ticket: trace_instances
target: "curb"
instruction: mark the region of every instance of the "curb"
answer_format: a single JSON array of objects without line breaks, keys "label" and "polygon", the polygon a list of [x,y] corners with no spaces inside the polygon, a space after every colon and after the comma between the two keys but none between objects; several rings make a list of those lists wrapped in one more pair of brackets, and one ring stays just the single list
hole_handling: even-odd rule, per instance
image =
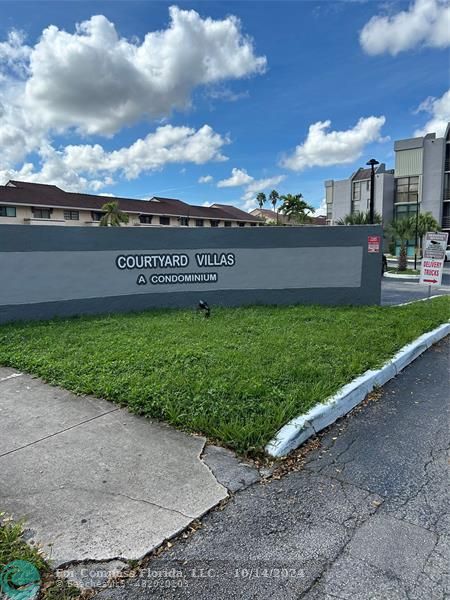
[{"label": "curb", "polygon": [[274,438],[266,445],[265,450],[270,456],[278,458],[286,455],[298,447],[313,435],[324,429],[349,412],[365,399],[368,394],[376,387],[380,387],[397,375],[408,365],[434,344],[450,334],[450,323],[446,323],[429,332],[422,335],[399,351],[378,370],[370,370],[343,387],[323,404],[317,404],[306,413],[295,418],[280,429]]},{"label": "curb", "polygon": [[414,274],[399,274],[395,273],[385,272],[382,277],[389,278],[397,279],[401,280],[405,279],[418,280],[420,279],[420,275]]},{"label": "curb", "polygon": [[436,294],[428,297],[423,298],[410,301],[398,304],[391,305],[392,308],[401,306],[405,306],[419,302],[427,301],[436,298],[446,296],[446,294]]}]

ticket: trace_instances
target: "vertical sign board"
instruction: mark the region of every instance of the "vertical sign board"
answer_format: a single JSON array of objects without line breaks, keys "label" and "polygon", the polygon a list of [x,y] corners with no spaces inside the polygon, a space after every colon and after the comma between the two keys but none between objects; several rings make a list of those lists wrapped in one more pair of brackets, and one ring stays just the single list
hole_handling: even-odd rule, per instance
[{"label": "vertical sign board", "polygon": [[431,232],[426,232],[420,277],[420,284],[431,286],[440,286],[442,281],[442,276],[445,258],[445,253],[447,245],[448,233],[442,232],[437,233]]},{"label": "vertical sign board", "polygon": [[379,253],[380,251],[381,240],[381,236],[368,236],[368,253]]}]

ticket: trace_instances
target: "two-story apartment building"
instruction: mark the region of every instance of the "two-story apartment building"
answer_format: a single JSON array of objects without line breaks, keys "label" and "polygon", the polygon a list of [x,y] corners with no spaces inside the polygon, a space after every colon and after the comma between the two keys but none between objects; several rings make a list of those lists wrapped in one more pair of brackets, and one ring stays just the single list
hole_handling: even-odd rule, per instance
[{"label": "two-story apartment building", "polygon": [[148,200],[140,200],[65,192],[56,186],[10,180],[5,186],[0,186],[0,224],[91,226],[98,226],[103,213],[102,208],[109,200],[118,201],[119,209],[129,216],[128,226],[154,227],[173,226],[212,227],[248,227],[263,224],[263,220],[231,205],[215,204],[209,207],[191,205],[177,199],[154,197]]}]

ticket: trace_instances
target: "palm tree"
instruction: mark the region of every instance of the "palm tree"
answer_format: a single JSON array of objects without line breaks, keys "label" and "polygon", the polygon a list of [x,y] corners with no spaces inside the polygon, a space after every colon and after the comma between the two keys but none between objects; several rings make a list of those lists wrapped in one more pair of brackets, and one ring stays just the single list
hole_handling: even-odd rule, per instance
[{"label": "palm tree", "polygon": [[[276,212],[276,205],[278,201],[280,198],[279,194],[276,190],[272,190],[269,195],[269,199],[273,207],[274,212]],[[278,212],[277,214],[277,225],[278,223]]]},{"label": "palm tree", "polygon": [[[358,211],[347,215],[343,218],[339,219],[336,223],[338,225],[365,225],[370,224],[370,211],[364,212],[360,212]],[[380,214],[375,212],[374,215],[374,223],[380,224],[382,222],[382,218]]]},{"label": "palm tree", "polygon": [[438,222],[430,212],[420,213],[419,215],[410,217],[411,226],[414,232],[416,231],[416,218],[417,220],[417,234],[419,243],[420,253],[422,252],[422,242],[423,238],[427,232],[440,230],[440,226]]},{"label": "palm tree", "polygon": [[400,242],[400,251],[398,259],[398,271],[405,271],[407,268],[407,248],[408,242],[414,235],[414,228],[409,218],[404,218],[392,221],[388,228],[388,232],[395,240]]},{"label": "palm tree", "polygon": [[119,205],[117,201],[111,201],[106,203],[102,206],[102,210],[105,214],[101,217],[99,225],[102,226],[121,226],[121,224],[127,224],[129,220],[129,216],[125,213],[119,209]]},{"label": "palm tree", "polygon": [[262,209],[264,204],[267,201],[266,196],[263,192],[259,192],[256,197],[256,200],[258,204],[260,209]]},{"label": "palm tree", "polygon": [[304,200],[301,193],[296,195],[288,194],[281,196],[283,203],[279,210],[288,217],[289,221],[293,220],[294,221],[303,224],[311,221],[311,217],[309,213],[314,213],[315,209]]}]

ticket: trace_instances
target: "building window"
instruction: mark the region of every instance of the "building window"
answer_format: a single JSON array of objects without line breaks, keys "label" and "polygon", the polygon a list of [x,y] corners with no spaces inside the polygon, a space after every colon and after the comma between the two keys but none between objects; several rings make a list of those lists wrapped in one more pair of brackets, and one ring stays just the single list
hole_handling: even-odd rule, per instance
[{"label": "building window", "polygon": [[224,226],[226,227],[230,227],[232,226],[232,222],[230,221],[224,221]]},{"label": "building window", "polygon": [[446,229],[450,229],[450,202],[445,202],[444,201],[443,206],[442,227]]},{"label": "building window", "polygon": [[403,204],[394,206],[394,219],[397,220],[405,218],[409,218],[416,215],[417,205],[413,204]]},{"label": "building window", "polygon": [[79,220],[79,211],[71,210],[64,210],[64,219],[67,220]]},{"label": "building window", "polygon": [[95,211],[91,211],[91,215],[92,221],[98,222],[99,221],[100,221],[103,216],[103,213],[101,212]]},{"label": "building window", "polygon": [[239,227],[245,227],[245,223],[244,222],[240,222],[238,223]]},{"label": "building window", "polygon": [[360,211],[361,189],[361,183],[362,182],[358,181],[357,182],[353,182],[352,187],[351,214],[355,213]]},{"label": "building window", "polygon": [[180,224],[180,226],[189,226],[189,218],[185,217],[181,217],[179,218]]},{"label": "building window", "polygon": [[170,225],[170,217],[164,216],[160,216],[159,220],[160,224],[160,225],[164,225],[166,226]]},{"label": "building window", "polygon": [[210,223],[211,227],[218,227],[219,225],[219,220],[210,220]]},{"label": "building window", "polygon": [[256,225],[256,223],[250,223],[250,226],[255,227]]},{"label": "building window", "polygon": [[419,176],[400,178],[395,180],[395,203],[418,203]]},{"label": "building window", "polygon": [[140,223],[145,224],[151,224],[153,216],[151,215],[139,215],[139,219]]},{"label": "building window", "polygon": [[450,200],[450,173],[445,173],[444,176],[444,201],[446,200]]},{"label": "building window", "polygon": [[0,206],[0,217],[16,217],[16,207],[12,206]]},{"label": "building window", "polygon": [[34,208],[33,206],[32,211],[33,217],[39,219],[51,219],[51,209],[43,208]]},{"label": "building window", "polygon": [[196,219],[195,223],[196,227],[203,227],[204,225],[204,220],[202,219]]}]

